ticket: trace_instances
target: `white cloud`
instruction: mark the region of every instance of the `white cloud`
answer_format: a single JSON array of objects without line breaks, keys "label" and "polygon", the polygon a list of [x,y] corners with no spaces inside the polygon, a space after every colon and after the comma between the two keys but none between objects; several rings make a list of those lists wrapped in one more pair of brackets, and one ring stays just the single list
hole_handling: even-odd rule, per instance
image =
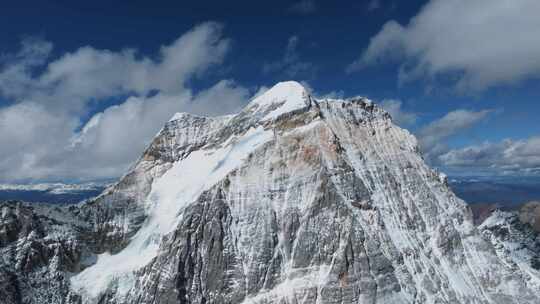
[{"label": "white cloud", "polygon": [[295,3],[291,5],[288,9],[289,12],[306,15],[309,14],[314,13],[317,9],[315,2],[312,0],[302,0],[300,1]]},{"label": "white cloud", "polygon": [[[181,94],[167,95],[161,93],[149,98],[141,97],[130,97],[122,104],[110,107],[92,117],[79,134],[75,134],[74,139],[70,147],[65,153],[71,157],[59,164],[54,169],[61,170],[65,168],[66,172],[62,172],[63,176],[69,173],[70,168],[78,168],[86,170],[85,174],[95,176],[103,172],[104,176],[97,177],[104,177],[121,174],[129,164],[137,158],[149,141],[172,115],[191,101],[191,94],[187,91]],[[55,158],[47,160],[46,165],[55,163]],[[94,161],[90,165],[89,160]]]},{"label": "white cloud", "polygon": [[438,165],[438,156],[443,154],[450,150],[446,143],[446,140],[453,136],[463,132],[469,129],[476,124],[486,118],[488,114],[492,112],[491,110],[471,111],[462,109],[458,109],[448,113],[442,117],[431,122],[420,129],[415,136],[417,136],[422,150],[427,161],[433,165]]},{"label": "white cloud", "polygon": [[[540,137],[536,136],[521,140],[506,139],[499,142],[486,142],[459,148],[450,148],[447,142],[449,138],[468,132],[474,126],[489,117],[493,110],[486,110],[474,111],[459,109],[450,112],[439,118],[432,121],[415,132],[426,160],[431,165],[439,167],[453,174],[469,175],[482,174],[498,175],[502,174],[515,175],[540,175]],[[400,100],[384,100],[380,105],[392,115],[394,122],[400,125],[411,125],[416,122],[418,115],[413,112],[403,111]]]},{"label": "white cloud", "polygon": [[401,126],[407,126],[412,125],[416,122],[417,118],[417,113],[407,111],[402,109],[402,103],[400,100],[392,99],[386,99],[380,102],[380,106],[385,110],[390,113],[394,122]]},{"label": "white cloud", "polygon": [[68,53],[47,64],[43,73],[35,77],[32,68],[44,63],[52,47],[51,43],[41,41],[23,42],[22,50],[14,61],[0,72],[0,93],[19,101],[31,100],[57,108],[69,107],[70,110],[79,111],[88,103],[88,99],[99,100],[103,98],[132,92],[143,95],[152,90],[159,90],[171,93],[182,90],[186,80],[204,71],[213,65],[222,61],[229,47],[229,41],[221,36],[221,25],[214,23],[204,23],[181,36],[170,45],[161,47],[158,60],[137,56],[136,50],[128,49],[117,52],[96,49],[88,46],[80,48],[72,53]]},{"label": "white cloud", "polygon": [[324,93],[314,89],[308,81],[304,80],[300,81],[302,85],[310,95],[318,99],[343,99],[345,95],[344,91],[338,90],[340,91],[332,91]]},{"label": "white cloud", "polygon": [[[88,174],[96,176],[103,172],[108,172],[103,177],[109,176],[113,173],[107,171],[111,170],[116,175],[123,172],[130,162],[136,159],[144,148],[163,125],[175,112],[186,112],[204,115],[220,115],[235,112],[245,105],[250,96],[249,91],[229,80],[224,80],[194,96],[188,91],[178,94],[170,95],[161,93],[151,97],[130,97],[123,103],[117,106],[113,106],[100,113],[95,114],[73,139],[70,153],[77,156],[68,167],[85,167],[91,170]],[[86,164],[88,160],[100,160],[93,164],[91,168]]]},{"label": "white cloud", "polygon": [[418,134],[425,148],[430,147],[435,145],[443,139],[445,139],[459,132],[469,128],[487,116],[491,112],[490,110],[474,111],[460,109],[449,112],[441,118],[433,121],[421,129]]},{"label": "white cloud", "polygon": [[540,2],[536,0],[431,0],[405,27],[393,20],[386,23],[377,35],[371,38],[369,45],[360,58],[348,67],[349,72],[357,70],[369,65],[395,59],[402,59],[399,78],[403,82],[425,77],[430,80],[444,76],[456,79],[455,84],[460,91],[479,91],[495,85],[512,84],[526,79],[540,77],[540,19],[538,15],[540,8]]},{"label": "white cloud", "polygon": [[251,98],[250,90],[238,85],[233,81],[231,80],[222,80],[210,88],[197,94],[190,103],[186,107],[183,111],[197,114],[213,116],[235,113],[242,109],[246,104],[247,100]]},{"label": "white cloud", "polygon": [[291,36],[288,40],[288,42],[283,55],[280,59],[263,65],[263,73],[267,74],[270,73],[274,73],[283,74],[288,77],[292,78],[302,76],[312,77],[316,72],[316,68],[314,64],[310,62],[302,61],[298,53],[298,48],[299,40],[298,36]]},{"label": "white cloud", "polygon": [[438,159],[441,164],[450,168],[458,168],[459,171],[466,170],[477,173],[514,174],[540,174],[540,137],[529,137],[531,138],[520,140],[512,140],[508,139],[500,142],[487,142],[477,145],[470,146],[459,149],[453,149],[444,154],[440,155]]},{"label": "white cloud", "polygon": [[[6,57],[7,62],[0,70],[0,94],[10,101],[8,106],[0,108],[0,167],[1,181],[47,180],[63,180],[68,179],[83,180],[113,177],[123,173],[127,166],[138,157],[148,142],[175,112],[182,111],[214,115],[225,114],[236,110],[248,101],[249,91],[230,80],[219,81],[213,86],[195,94],[185,85],[188,81],[222,62],[229,48],[229,40],[222,36],[221,25],[214,23],[205,23],[195,27],[170,44],[162,47],[156,59],[141,56],[131,49],[116,52],[97,49],[87,46],[50,61],[52,44],[41,40],[25,40],[19,53]],[[81,126],[81,117],[89,117],[91,106],[104,100],[131,95],[119,104],[108,107],[100,113],[95,113],[86,124]]]},{"label": "white cloud", "polygon": [[7,55],[3,59],[3,65],[0,74],[0,91],[4,96],[9,97],[23,96],[27,92],[33,88],[33,82],[30,75],[32,69],[45,63],[52,50],[52,44],[37,38],[27,38],[21,41],[21,48],[19,52],[12,56]]},{"label": "white cloud", "polygon": [[253,98],[253,99],[262,95],[271,88],[267,86],[262,86],[260,87],[259,87],[255,93],[252,98]]}]

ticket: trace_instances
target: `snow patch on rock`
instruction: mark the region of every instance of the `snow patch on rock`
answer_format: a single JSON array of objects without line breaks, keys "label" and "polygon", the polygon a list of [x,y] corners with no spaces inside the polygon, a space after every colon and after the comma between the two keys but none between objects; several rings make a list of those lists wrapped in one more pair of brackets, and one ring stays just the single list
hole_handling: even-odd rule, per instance
[{"label": "snow patch on rock", "polygon": [[269,111],[262,120],[264,121],[274,119],[284,114],[307,107],[309,104],[309,96],[305,88],[300,83],[293,81],[288,81],[286,82],[280,82],[260,96],[252,100],[248,106],[248,107],[252,107],[256,106],[258,112],[263,111]]},{"label": "snow patch on rock", "polygon": [[181,217],[179,215],[186,206],[195,200],[206,190],[221,180],[230,172],[240,165],[250,153],[273,138],[273,132],[258,127],[249,129],[246,133],[239,137],[233,136],[226,141],[221,148],[196,151],[177,163],[160,178],[155,181],[148,198],[149,216],[143,226],[132,239],[127,247],[119,253],[112,255],[105,253],[98,256],[97,263],[71,278],[72,288],[83,295],[87,302],[95,301],[112,283],[117,285],[117,296],[121,298],[131,289],[135,281],[135,271],[145,266],[157,255],[161,238],[168,233],[173,231]]}]

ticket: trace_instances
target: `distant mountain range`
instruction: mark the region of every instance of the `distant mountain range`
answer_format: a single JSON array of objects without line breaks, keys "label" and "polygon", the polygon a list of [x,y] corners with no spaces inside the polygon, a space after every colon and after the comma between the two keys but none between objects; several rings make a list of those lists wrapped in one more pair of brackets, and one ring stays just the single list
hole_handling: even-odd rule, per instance
[{"label": "distant mountain range", "polygon": [[496,204],[506,208],[515,208],[529,201],[540,200],[540,178],[536,177],[485,177],[456,177],[450,179],[449,184],[456,195],[465,201],[470,204]]},{"label": "distant mountain range", "polygon": [[0,184],[0,201],[5,200],[18,200],[35,203],[39,202],[46,203],[51,203],[68,204],[75,203],[99,195],[108,185],[108,183],[91,182],[91,183],[74,184],[54,183],[26,184]]},{"label": "distant mountain range", "polygon": [[[529,201],[540,200],[540,178],[504,177],[482,176],[462,176],[449,178],[449,185],[458,197],[470,204],[485,204],[496,205],[506,208],[515,208]],[[76,203],[80,201],[94,197],[100,194],[112,182],[91,182],[89,183],[75,184],[53,183],[27,184],[0,184],[0,201],[5,200],[18,200],[30,202],[61,203]]]}]

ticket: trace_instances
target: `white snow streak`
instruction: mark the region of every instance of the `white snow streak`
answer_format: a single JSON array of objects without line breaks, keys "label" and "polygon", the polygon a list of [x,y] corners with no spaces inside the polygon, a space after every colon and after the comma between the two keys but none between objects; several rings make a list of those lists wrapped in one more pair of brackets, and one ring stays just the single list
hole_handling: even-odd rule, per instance
[{"label": "white snow streak", "polygon": [[179,215],[185,207],[199,197],[203,191],[208,189],[221,180],[230,172],[240,165],[247,156],[259,147],[273,138],[273,132],[259,127],[249,130],[239,138],[232,137],[220,148],[212,150],[201,150],[193,152],[186,158],[178,162],[160,178],[155,181],[148,198],[151,210],[144,225],[133,238],[125,249],[114,255],[107,253],[99,255],[96,264],[86,269],[71,279],[72,288],[85,296],[86,302],[94,300],[115,282],[117,287],[117,296],[123,297],[132,287],[134,282],[134,272],[146,265],[157,255],[161,238],[166,234],[173,231],[181,217]]},{"label": "white snow streak", "polygon": [[274,119],[280,116],[280,115],[304,108],[307,106],[307,93],[302,85],[293,81],[291,81],[278,83],[264,94],[254,99],[249,105],[258,105],[260,111],[269,108],[276,104],[283,103],[283,104],[266,115],[262,120],[263,121]]}]

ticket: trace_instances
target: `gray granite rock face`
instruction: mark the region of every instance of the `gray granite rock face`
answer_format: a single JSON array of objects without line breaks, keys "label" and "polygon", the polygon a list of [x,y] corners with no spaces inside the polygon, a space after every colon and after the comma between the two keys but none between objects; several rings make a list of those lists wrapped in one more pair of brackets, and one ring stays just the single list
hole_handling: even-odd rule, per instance
[{"label": "gray granite rock face", "polygon": [[[8,303],[98,303],[102,304],[139,303],[265,303],[269,304],[334,303],[540,303],[540,274],[533,264],[536,247],[524,251],[515,246],[526,239],[494,233],[496,225],[511,225],[510,218],[503,217],[490,226],[474,227],[469,209],[447,187],[445,176],[425,166],[414,136],[392,124],[390,116],[367,99],[333,100],[314,100],[297,82],[280,83],[235,116],[209,119],[181,113],[168,122],[130,172],[95,200],[71,207],[60,207],[9,202],[1,204],[0,231],[0,297]],[[194,161],[198,170],[186,172]]]}]

